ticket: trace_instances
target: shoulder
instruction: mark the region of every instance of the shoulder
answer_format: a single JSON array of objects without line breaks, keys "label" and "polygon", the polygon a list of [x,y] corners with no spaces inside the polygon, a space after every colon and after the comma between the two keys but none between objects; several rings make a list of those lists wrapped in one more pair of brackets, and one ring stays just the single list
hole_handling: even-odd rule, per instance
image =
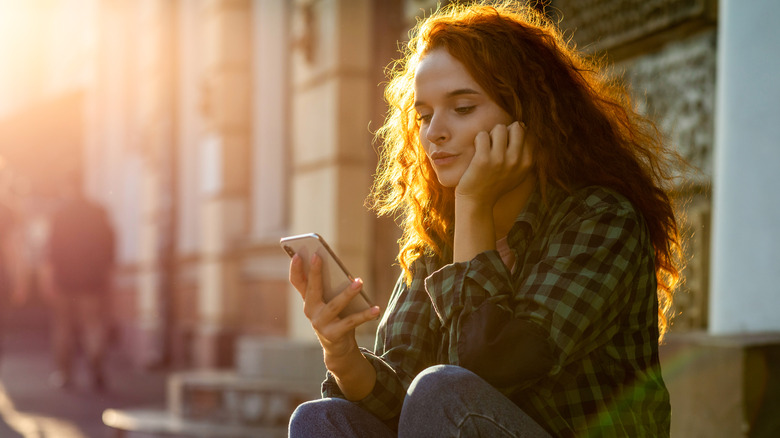
[{"label": "shoulder", "polygon": [[639,212],[625,196],[611,189],[601,186],[587,186],[568,193],[564,192],[558,193],[551,202],[550,210],[552,214],[551,221],[563,224],[569,224],[601,216],[618,217],[635,222],[642,222]]},{"label": "shoulder", "polygon": [[625,244],[633,242],[644,246],[648,238],[647,227],[641,214],[625,196],[611,189],[600,186],[587,186],[568,192],[557,189],[550,192],[547,214],[538,229],[538,235],[586,246],[598,246],[607,240],[621,241]]},{"label": "shoulder", "polygon": [[636,210],[631,202],[623,195],[609,188],[601,186],[587,186],[574,191],[566,198],[570,205],[579,207],[582,211],[596,213],[611,211],[612,212],[624,214],[636,214]]}]

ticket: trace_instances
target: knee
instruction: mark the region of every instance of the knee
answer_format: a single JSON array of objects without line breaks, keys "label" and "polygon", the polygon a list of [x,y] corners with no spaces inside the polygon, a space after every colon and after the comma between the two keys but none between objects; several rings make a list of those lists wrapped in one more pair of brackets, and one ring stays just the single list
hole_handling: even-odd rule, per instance
[{"label": "knee", "polygon": [[409,387],[402,409],[399,424],[399,436],[436,436],[451,428],[453,419],[457,415],[453,410],[459,405],[458,401],[463,397],[461,390],[464,385],[470,386],[469,380],[474,378],[479,379],[476,375],[462,367],[450,365],[435,365],[424,370],[416,376]]},{"label": "knee", "polygon": [[320,424],[322,420],[326,415],[327,406],[323,405],[318,399],[313,401],[305,402],[298,406],[291,415],[289,421],[289,432],[290,436],[305,436],[306,432],[311,426],[313,424]]},{"label": "knee", "polygon": [[317,423],[327,416],[328,405],[321,403],[321,400],[314,400],[312,401],[304,402],[296,408],[290,417],[290,431],[297,427],[304,425]]},{"label": "knee", "polygon": [[451,390],[454,385],[477,376],[465,368],[453,365],[436,365],[425,369],[417,375],[410,386],[410,393],[415,391],[426,390],[436,391],[448,389]]},{"label": "knee", "polygon": [[463,387],[464,383],[470,379],[478,377],[471,372],[462,367],[451,365],[438,365],[427,368],[418,374],[409,387],[405,404],[410,403],[419,405],[419,407],[435,405],[459,388]]},{"label": "knee", "polygon": [[333,421],[342,416],[348,402],[340,399],[318,399],[302,403],[297,407],[291,415],[289,421],[288,431],[290,437],[299,436],[304,436],[308,437],[319,436],[326,436],[321,429],[324,425],[332,423]]}]

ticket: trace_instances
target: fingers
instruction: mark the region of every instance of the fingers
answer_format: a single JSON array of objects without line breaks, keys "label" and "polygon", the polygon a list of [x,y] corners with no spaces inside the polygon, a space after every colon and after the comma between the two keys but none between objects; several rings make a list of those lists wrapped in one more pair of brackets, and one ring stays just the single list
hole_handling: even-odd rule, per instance
[{"label": "fingers", "polygon": [[522,130],[522,138],[520,147],[522,151],[521,165],[525,168],[530,169],[533,164],[533,148],[535,143],[531,141],[526,141],[526,127],[524,123],[520,122],[518,128]]},{"label": "fingers", "polygon": [[527,141],[527,128],[524,122],[514,122],[510,127],[510,138],[512,138],[510,148],[511,149],[515,150],[518,155],[518,164],[520,169],[526,171],[532,168],[533,162],[533,147],[535,143],[531,141]]},{"label": "fingers", "polygon": [[522,122],[516,121],[509,125],[498,124],[492,128],[489,134],[483,131],[478,134],[475,140],[475,157],[484,156],[489,150],[489,161],[493,163],[502,163],[507,164],[511,167],[530,157],[527,153],[525,146],[525,126]]},{"label": "fingers", "polygon": [[491,144],[491,161],[495,162],[499,162],[503,161],[507,150],[507,139],[508,137],[507,126],[502,124],[498,124],[492,128],[490,132]]},{"label": "fingers", "polygon": [[374,306],[368,309],[340,318],[338,315],[349,303],[354,298],[362,291],[363,283],[361,279],[356,279],[343,291],[318,309],[317,313],[310,318],[312,324],[316,331],[323,337],[330,340],[337,339],[358,326],[364,323],[377,318],[380,314],[380,310],[378,306]]},{"label": "fingers", "polygon": [[[304,313],[314,326],[326,326],[335,320],[339,320],[338,315],[349,303],[356,296],[361,292],[363,285],[362,279],[356,279],[343,291],[326,304],[323,299],[322,268],[322,259],[316,254],[312,255],[308,273],[305,272],[305,266],[300,256],[296,254],[291,261],[289,277],[290,281],[302,297],[304,302]],[[377,317],[379,313],[377,307],[346,318],[346,326],[356,326]]]},{"label": "fingers", "polygon": [[320,311],[317,317],[319,319],[326,320],[336,319],[339,315],[357,295],[359,295],[363,286],[363,279],[357,278],[346,288],[328,302]]},{"label": "fingers", "polygon": [[509,141],[508,142],[506,153],[506,160],[511,163],[518,163],[521,159],[524,150],[525,138],[525,129],[522,127],[520,122],[516,121],[507,127]]},{"label": "fingers", "polygon": [[489,156],[492,148],[491,141],[492,143],[491,135],[485,131],[481,131],[476,135],[474,145],[475,143],[475,153],[474,158],[482,160]]},{"label": "fingers", "polygon": [[309,272],[308,273],[308,280],[306,283],[304,298],[304,313],[310,320],[314,314],[318,314],[318,309],[323,306],[322,291],[323,286],[322,281],[322,260],[316,253],[311,256]]},{"label": "fingers", "polygon": [[305,296],[306,285],[307,283],[306,274],[304,271],[303,262],[301,258],[297,253],[292,258],[290,263],[289,280],[290,282],[299,293],[303,299]]},{"label": "fingers", "polygon": [[337,333],[344,333],[357,327],[369,321],[377,319],[380,314],[380,309],[377,305],[357,313],[352,314],[347,317],[340,320],[333,328]]}]

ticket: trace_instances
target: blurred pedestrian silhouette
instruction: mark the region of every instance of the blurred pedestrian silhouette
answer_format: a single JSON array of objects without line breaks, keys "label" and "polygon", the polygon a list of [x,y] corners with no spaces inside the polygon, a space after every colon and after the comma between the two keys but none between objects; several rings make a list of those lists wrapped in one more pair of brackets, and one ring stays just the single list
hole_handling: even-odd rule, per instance
[{"label": "blurred pedestrian silhouette", "polygon": [[12,281],[11,277],[12,271],[10,263],[13,256],[12,241],[12,236],[15,223],[15,219],[12,209],[0,199],[0,360],[3,356],[2,341],[5,335],[5,322],[7,310],[9,306],[12,287]]},{"label": "blurred pedestrian silhouette", "polygon": [[12,178],[4,167],[4,163],[0,159],[0,359],[2,358],[3,348],[3,342],[7,329],[6,322],[10,305],[20,301],[24,294],[22,290],[25,283],[21,277],[22,271],[22,264],[19,242],[21,224],[15,207],[11,188]]},{"label": "blurred pedestrian silhouette", "polygon": [[106,384],[103,365],[110,321],[110,297],[111,277],[115,253],[115,241],[114,232],[105,209],[95,202],[86,198],[78,178],[72,178],[63,188],[63,203],[52,217],[45,265],[43,271],[43,285],[51,301],[53,314],[52,339],[57,370],[51,377],[51,382],[54,386],[66,388],[73,384],[76,346],[81,346],[85,354],[94,389],[103,390]]}]

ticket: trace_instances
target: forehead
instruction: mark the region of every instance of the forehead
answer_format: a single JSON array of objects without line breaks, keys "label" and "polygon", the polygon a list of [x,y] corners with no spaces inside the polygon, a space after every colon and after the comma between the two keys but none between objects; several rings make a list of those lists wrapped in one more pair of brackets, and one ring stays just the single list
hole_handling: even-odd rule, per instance
[{"label": "forehead", "polygon": [[452,56],[445,48],[438,48],[431,51],[424,56],[419,63],[415,71],[415,76],[414,85],[416,94],[425,94],[441,92],[445,93],[456,89],[465,88],[470,88],[475,90],[482,91],[482,89],[468,72],[463,64]]}]

